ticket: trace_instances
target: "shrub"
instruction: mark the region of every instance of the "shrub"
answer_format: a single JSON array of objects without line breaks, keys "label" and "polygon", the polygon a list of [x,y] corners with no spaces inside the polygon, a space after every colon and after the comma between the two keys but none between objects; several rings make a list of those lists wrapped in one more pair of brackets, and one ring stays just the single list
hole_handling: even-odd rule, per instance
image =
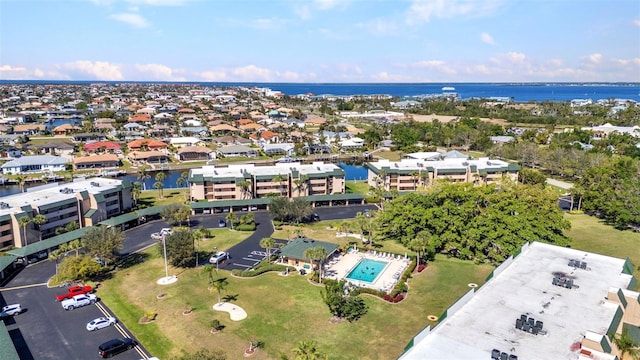
[{"label": "shrub", "polygon": [[155,320],[157,313],[153,311],[146,311],[144,315],[145,318],[150,321]]},{"label": "shrub", "polygon": [[252,223],[248,224],[241,224],[236,226],[235,229],[235,230],[240,231],[255,231],[256,229],[256,225],[255,223]]},{"label": "shrub", "polygon": [[239,269],[232,270],[232,274],[239,277],[250,277],[257,276],[264,273],[271,271],[276,271],[280,272],[286,270],[288,267],[290,272],[295,272],[295,268],[284,265],[278,264],[266,264],[264,265],[260,264],[259,266],[253,269],[243,270],[237,270]]}]

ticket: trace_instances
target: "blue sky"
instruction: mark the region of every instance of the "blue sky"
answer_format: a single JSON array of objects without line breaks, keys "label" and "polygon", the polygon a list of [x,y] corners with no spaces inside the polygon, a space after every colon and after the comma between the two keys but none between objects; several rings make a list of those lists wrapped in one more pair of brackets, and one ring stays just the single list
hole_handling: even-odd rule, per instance
[{"label": "blue sky", "polygon": [[0,79],[166,81],[265,82],[535,82],[640,81],[640,2],[636,0],[523,0],[113,0],[0,0]]}]

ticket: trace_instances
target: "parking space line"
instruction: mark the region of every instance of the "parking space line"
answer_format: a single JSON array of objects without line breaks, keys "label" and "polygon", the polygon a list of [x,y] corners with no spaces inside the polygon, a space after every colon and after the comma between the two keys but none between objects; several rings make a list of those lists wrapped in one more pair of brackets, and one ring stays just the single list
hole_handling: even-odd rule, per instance
[{"label": "parking space line", "polygon": [[233,265],[234,265],[247,268],[251,268],[254,266],[242,264],[237,263],[233,263]]},{"label": "parking space line", "polygon": [[13,287],[7,288],[1,288],[0,291],[1,292],[13,290],[17,290],[35,287],[43,286],[47,286],[49,284],[45,283],[40,283],[38,284],[32,284],[20,286]]},{"label": "parking space line", "polygon": [[[132,338],[132,335],[128,334],[120,323],[119,321],[114,324],[115,329],[124,337]],[[106,316],[106,317],[115,316],[115,315],[110,314],[102,304],[98,302],[97,301],[94,305],[99,309],[102,314]],[[138,344],[134,348],[143,359],[148,359],[149,357],[144,351],[143,352]]]},{"label": "parking space line", "polygon": [[242,259],[244,260],[251,261],[255,263],[259,263],[261,260],[253,258],[243,257]]}]

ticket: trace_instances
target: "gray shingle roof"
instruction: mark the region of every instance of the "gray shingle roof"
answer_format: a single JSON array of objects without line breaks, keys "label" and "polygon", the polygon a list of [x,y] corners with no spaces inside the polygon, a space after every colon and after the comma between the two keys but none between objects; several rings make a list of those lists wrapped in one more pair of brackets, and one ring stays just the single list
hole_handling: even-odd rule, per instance
[{"label": "gray shingle roof", "polygon": [[66,159],[61,157],[50,155],[37,155],[35,156],[24,156],[20,158],[10,161],[2,165],[2,168],[9,168],[22,166],[47,164],[50,165],[63,165],[67,163]]}]

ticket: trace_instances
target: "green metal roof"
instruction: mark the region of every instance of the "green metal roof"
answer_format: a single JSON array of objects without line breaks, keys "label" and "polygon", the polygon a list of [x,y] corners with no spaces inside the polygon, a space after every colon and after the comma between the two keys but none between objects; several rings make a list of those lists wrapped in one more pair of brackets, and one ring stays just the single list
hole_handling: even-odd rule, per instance
[{"label": "green metal roof", "polygon": [[97,209],[90,209],[82,216],[85,218],[90,218],[92,216],[96,213]]},{"label": "green metal roof", "polygon": [[326,251],[328,256],[334,252],[338,248],[337,244],[330,243],[306,238],[297,238],[290,242],[281,249],[280,255],[288,258],[299,259],[306,259],[303,254],[308,249],[318,247],[323,247]]},{"label": "green metal roof", "polygon": [[438,175],[443,174],[466,174],[467,171],[466,168],[461,168],[457,169],[453,168],[448,168],[446,169],[437,169],[437,173]]},{"label": "green metal roof", "polygon": [[99,193],[100,194],[95,194],[94,197],[98,203],[105,202],[105,199],[103,194]]},{"label": "green metal roof", "polygon": [[191,204],[191,209],[205,209],[221,207],[240,206],[263,205],[267,205],[271,203],[271,198],[256,198],[258,199],[227,200],[223,200],[200,202],[195,202]]},{"label": "green metal roof", "polygon": [[0,217],[0,222],[8,220],[12,219],[11,218],[10,214],[6,214],[1,216]]},{"label": "green metal roof", "polygon": [[16,256],[10,255],[6,255],[4,256],[0,256],[0,271],[2,271],[11,265],[17,258]]},{"label": "green metal roof", "polygon": [[204,177],[203,174],[194,174],[189,176],[188,181],[194,183],[200,183],[204,181]]},{"label": "green metal roof", "polygon": [[98,225],[104,225],[109,227],[124,224],[131,221],[136,220],[137,220],[139,216],[137,212],[129,212],[131,213],[126,213],[118,216],[107,219],[98,223]]},{"label": "green metal roof", "polygon": [[89,195],[88,191],[84,190],[80,192],[79,191],[80,197],[81,195],[82,200],[87,200],[89,197]]},{"label": "green metal roof", "polygon": [[159,205],[151,207],[145,208],[144,208],[137,210],[138,216],[143,216],[156,215],[161,213],[167,205]]},{"label": "green metal roof", "polygon": [[516,164],[509,163],[508,168],[507,166],[508,171],[518,171],[520,170],[520,166]]},{"label": "green metal roof", "polygon": [[80,238],[87,232],[90,227],[86,227],[78,229],[34,243],[21,248],[12,249],[7,253],[20,257],[25,257],[60,245]]},{"label": "green metal roof", "polygon": [[39,205],[39,210],[44,211],[42,210],[47,210],[51,209],[65,205],[75,203],[77,202],[77,200],[74,196],[73,198],[62,200],[54,203],[44,204],[40,206]]},{"label": "green metal roof", "polygon": [[342,200],[360,200],[364,199],[364,195],[356,193],[346,193],[344,194],[337,194],[317,195],[313,195],[304,197],[305,200],[310,201],[319,201]]},{"label": "green metal roof", "polygon": [[16,349],[4,323],[5,322],[0,322],[0,349],[3,349],[0,352],[0,360],[18,360],[20,359],[16,350]]}]

